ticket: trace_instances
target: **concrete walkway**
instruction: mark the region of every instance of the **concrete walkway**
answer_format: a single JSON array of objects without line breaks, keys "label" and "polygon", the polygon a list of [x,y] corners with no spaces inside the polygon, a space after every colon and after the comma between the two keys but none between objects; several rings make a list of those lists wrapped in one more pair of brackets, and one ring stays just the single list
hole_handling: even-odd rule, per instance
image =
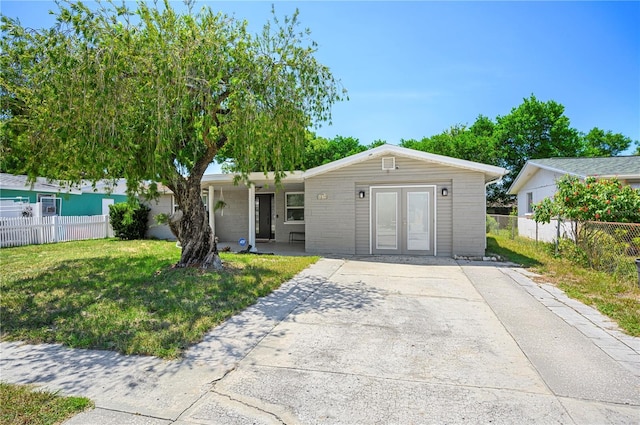
[{"label": "concrete walkway", "polygon": [[169,362],[149,357],[124,356],[105,351],[71,350],[55,345],[0,344],[0,379],[10,382],[35,383],[63,393],[90,396],[97,408],[72,418],[67,424],[346,424],[499,423],[623,424],[638,423],[640,416],[640,340],[617,332],[615,325],[594,310],[572,300],[552,286],[531,282],[525,271],[495,264],[447,260],[443,259],[379,258],[323,259],[250,308],[213,330],[180,361]]}]

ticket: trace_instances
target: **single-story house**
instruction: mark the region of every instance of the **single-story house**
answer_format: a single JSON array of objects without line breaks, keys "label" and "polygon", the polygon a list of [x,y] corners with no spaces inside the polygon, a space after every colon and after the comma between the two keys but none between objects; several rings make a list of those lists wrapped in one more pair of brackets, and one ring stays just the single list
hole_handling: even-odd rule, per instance
[{"label": "single-story house", "polygon": [[[27,176],[0,173],[0,216],[6,217],[21,216],[23,211],[30,207],[32,215],[49,216],[53,215],[62,216],[84,216],[108,214],[108,205],[127,201],[126,190],[126,183],[122,179],[114,188],[110,183],[100,182],[94,186],[88,182],[80,187],[68,187],[63,184],[40,177],[32,184],[27,182]],[[40,211],[33,211],[34,205],[39,205]]]},{"label": "single-story house", "polygon": [[640,156],[616,156],[618,157],[582,158],[550,158],[529,160],[522,169],[507,192],[512,195],[517,195],[517,203],[519,219],[518,224],[519,234],[525,236],[542,240],[550,241],[556,238],[556,228],[555,223],[548,228],[537,225],[531,218],[533,214],[533,205],[546,198],[553,197],[557,191],[556,181],[566,175],[573,175],[584,181],[587,177],[608,178],[617,178],[623,184],[640,189]]},{"label": "single-story house", "polygon": [[[507,171],[502,168],[390,145],[384,145],[309,170],[292,172],[283,179],[279,188],[275,187],[272,175],[252,172],[249,185],[234,185],[234,176],[230,174],[208,174],[202,178],[203,200],[208,207],[210,224],[219,241],[237,241],[242,238],[255,247],[255,240],[274,240],[278,242],[304,241],[306,253],[320,253],[368,255],[373,254],[443,256],[484,256],[486,245],[486,185],[498,182]],[[152,215],[171,212],[175,207],[165,195],[157,206],[152,204]],[[163,230],[157,226],[150,229],[150,237]]]}]

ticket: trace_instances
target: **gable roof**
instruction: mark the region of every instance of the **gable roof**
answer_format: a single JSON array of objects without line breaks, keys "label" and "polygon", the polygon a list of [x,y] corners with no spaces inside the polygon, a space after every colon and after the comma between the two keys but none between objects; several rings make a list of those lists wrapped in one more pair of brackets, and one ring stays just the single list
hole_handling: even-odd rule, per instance
[{"label": "gable roof", "polygon": [[516,194],[537,171],[541,169],[550,171],[555,173],[572,175],[582,179],[591,176],[595,176],[605,178],[611,178],[616,177],[620,179],[640,179],[640,156],[617,156],[615,157],[583,158],[549,158],[529,160],[525,165],[516,178],[509,189],[508,194]]},{"label": "gable roof", "polygon": [[388,144],[381,146],[328,163],[308,170],[304,172],[304,179],[317,176],[345,167],[375,158],[387,155],[395,155],[427,162],[429,162],[483,173],[485,176],[485,182],[489,182],[498,179],[509,172],[503,168],[470,161],[410,149]]}]

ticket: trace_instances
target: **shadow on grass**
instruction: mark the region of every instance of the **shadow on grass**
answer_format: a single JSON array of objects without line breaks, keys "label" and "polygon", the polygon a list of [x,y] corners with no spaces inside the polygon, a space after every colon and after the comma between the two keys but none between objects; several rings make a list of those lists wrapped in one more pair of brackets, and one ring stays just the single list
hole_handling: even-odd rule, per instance
[{"label": "shadow on grass", "polygon": [[493,236],[487,235],[487,253],[496,254],[507,259],[511,262],[519,264],[523,267],[528,267],[541,266],[542,264],[539,260],[530,256],[526,255],[521,252],[517,252],[509,248],[502,237],[500,240]]},{"label": "shadow on grass", "polygon": [[61,343],[69,347],[113,350],[125,354],[149,354],[166,358],[176,358],[185,349],[201,339],[207,331],[274,290],[289,276],[274,267],[247,266],[240,269],[230,269],[218,273],[204,272],[198,269],[170,269],[170,262],[158,260],[154,255],[123,259],[100,257],[60,262],[40,272],[34,277],[6,281],[1,284],[0,320],[3,340],[19,340],[35,343]]}]

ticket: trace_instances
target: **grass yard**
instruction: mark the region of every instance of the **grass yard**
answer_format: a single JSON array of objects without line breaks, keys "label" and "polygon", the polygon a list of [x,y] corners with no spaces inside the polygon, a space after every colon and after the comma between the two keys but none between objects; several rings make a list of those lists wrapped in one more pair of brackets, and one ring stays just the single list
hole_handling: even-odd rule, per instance
[{"label": "grass yard", "polygon": [[179,357],[183,350],[200,340],[208,330],[255,302],[260,297],[268,294],[309,265],[317,261],[317,257],[294,257],[221,254],[226,269],[221,273],[207,272],[196,269],[174,269],[170,267],[179,259],[180,250],[173,243],[164,241],[123,241],[112,239],[96,240],[0,249],[0,308],[1,340],[20,340],[32,343],[61,343],[70,347],[113,350],[126,354],[152,355],[168,359]]},{"label": "grass yard", "polygon": [[516,238],[512,240],[507,235],[488,235],[487,251],[505,257],[514,262],[530,268],[543,276],[543,281],[554,284],[564,291],[569,296],[594,307],[607,316],[617,322],[621,329],[633,336],[640,336],[640,290],[637,285],[637,280],[616,276],[582,267],[565,258],[558,258],[553,255],[553,248],[550,244],[540,243],[524,238]]},{"label": "grass yard", "polygon": [[72,416],[93,406],[89,399],[78,397],[63,397],[50,392],[34,390],[29,386],[0,383],[0,425],[48,425],[61,423]]}]

